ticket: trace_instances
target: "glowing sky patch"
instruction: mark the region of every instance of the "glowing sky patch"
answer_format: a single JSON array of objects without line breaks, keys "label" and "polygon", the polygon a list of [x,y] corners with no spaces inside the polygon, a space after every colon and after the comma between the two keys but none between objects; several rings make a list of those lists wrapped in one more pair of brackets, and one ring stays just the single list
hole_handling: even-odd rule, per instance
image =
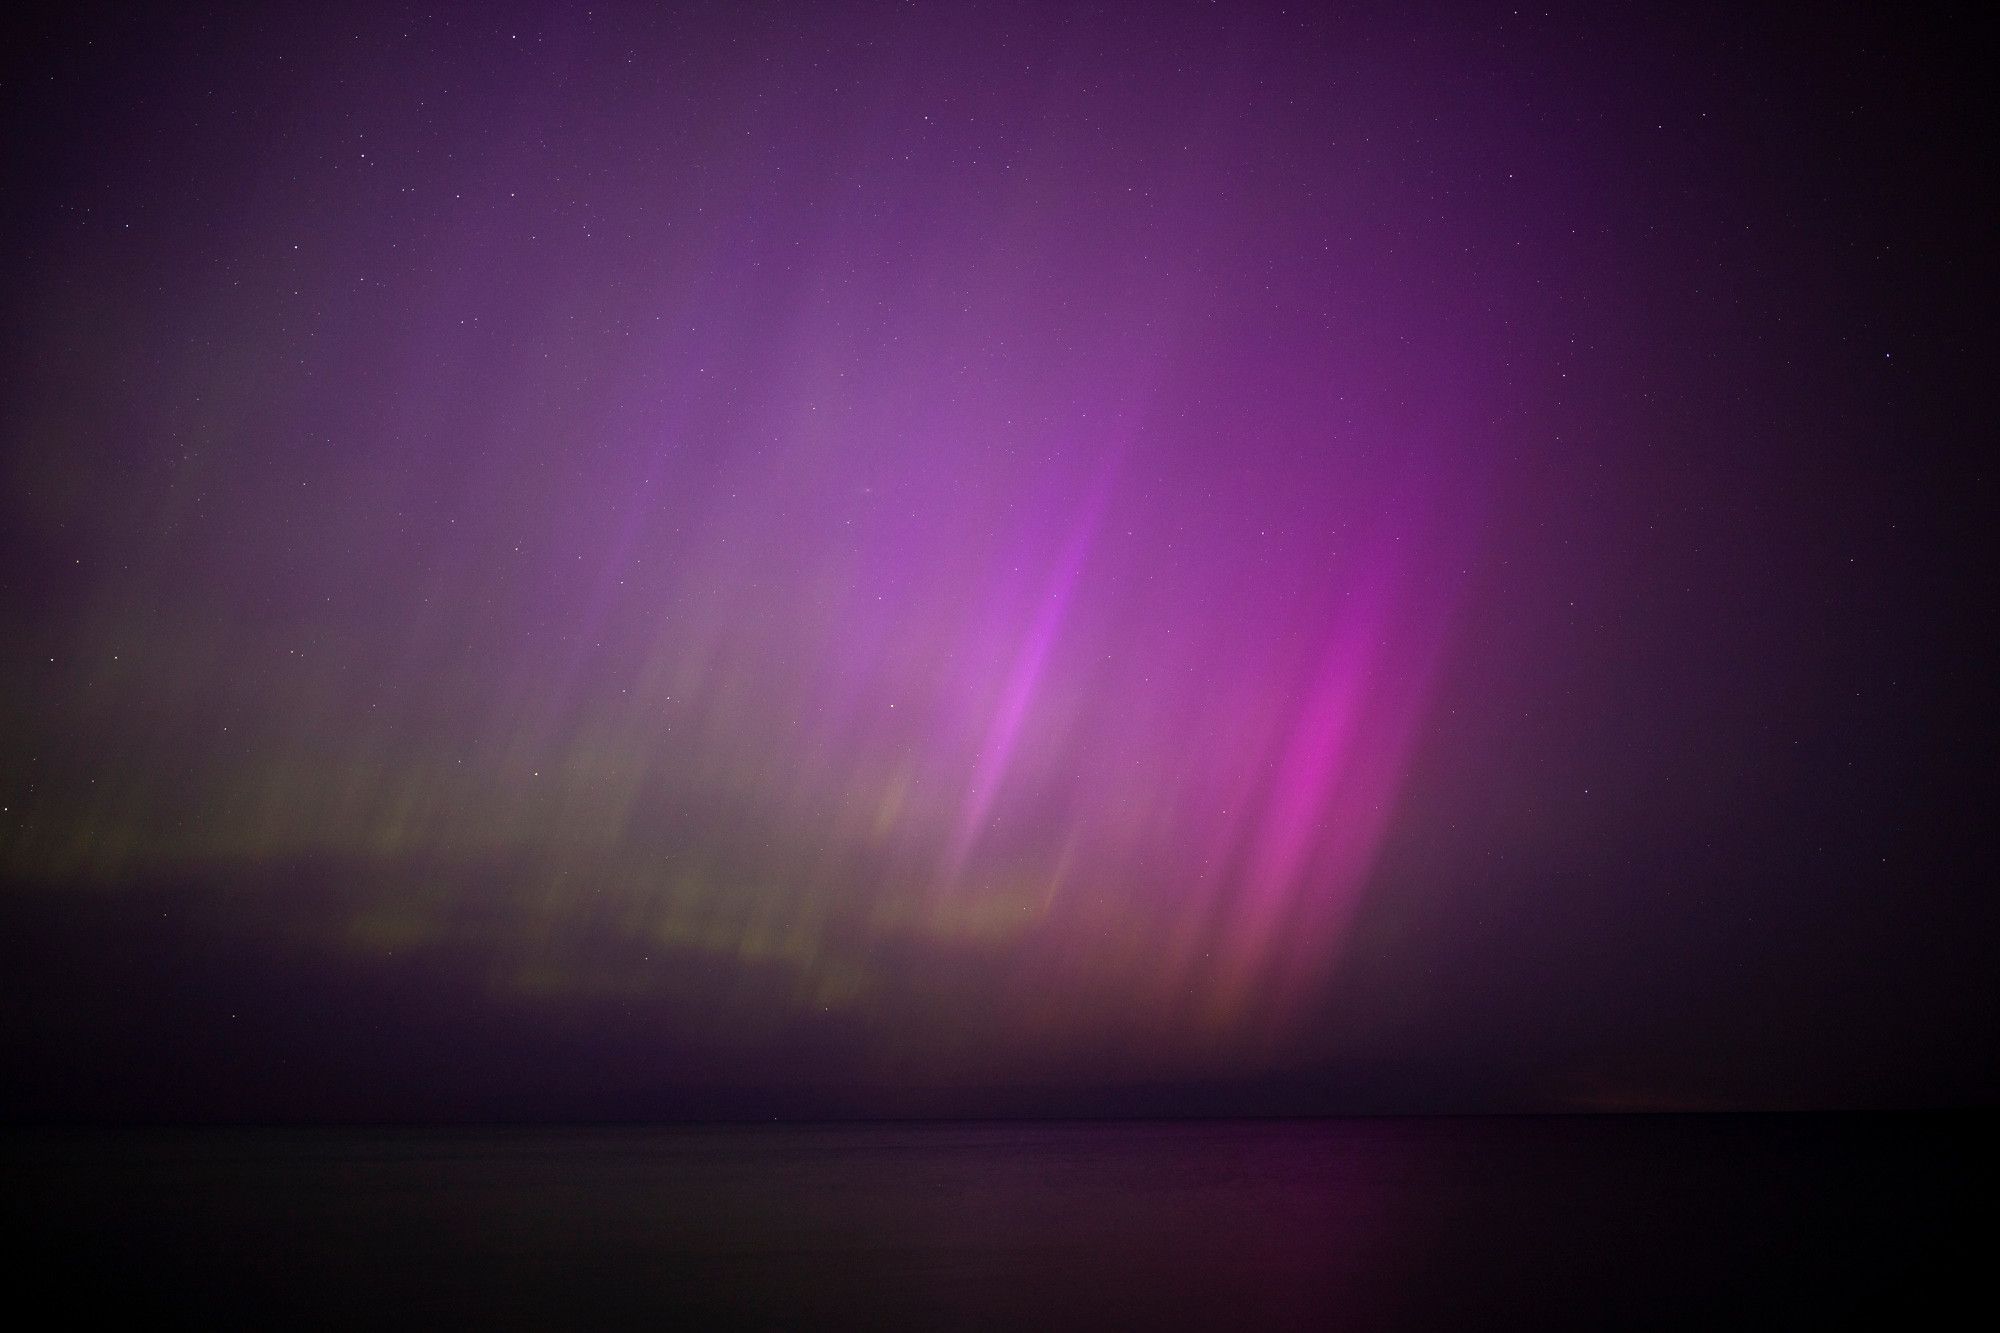
[{"label": "glowing sky patch", "polygon": [[[173,1049],[144,1025],[263,1010],[296,1025],[264,1048],[274,1087],[313,1107],[343,1080],[292,1048],[330,1025],[488,1033],[497,1082],[533,1088],[546,1052],[626,1086],[1194,1079],[1293,1069],[1509,1069],[1538,1086],[1703,1087],[1717,1049],[1753,1084],[1781,1045],[1841,1071],[1859,1039],[1825,1012],[1949,1015],[1988,1002],[1963,929],[1909,886],[1953,895],[1938,767],[1915,746],[1980,708],[1943,651],[1973,559],[1972,485],[1908,452],[1980,415],[1943,409],[1978,340],[1931,330],[1976,246],[1905,236],[1933,121],[1881,109],[1876,38],[1615,12],[1412,16],[1293,5],[1081,9],[1016,5],[615,7],[489,15],[90,13],[43,36],[1,93],[22,112],[0,398],[0,925],[82,1035],[101,1011],[129,1050]],[[51,1026],[29,1084],[57,1086],[88,1037]],[[1848,953],[1893,938],[1916,963],[1857,972]],[[1620,1014],[1638,1032],[1630,1077],[1595,1025]],[[1918,1047],[1885,1019],[1868,1047],[1890,1065]],[[366,1087],[420,1086],[432,1063],[413,1057]],[[1821,65],[1787,54],[1821,40],[1870,53]],[[102,943],[128,970],[69,965]]]},{"label": "glowing sky patch", "polygon": [[[344,145],[307,193],[258,180],[253,156],[214,165],[249,182],[256,228],[213,234],[217,268],[91,324],[99,341],[154,336],[180,351],[106,397],[97,421],[45,425],[83,441],[138,423],[159,458],[156,484],[125,493],[128,550],[76,614],[41,629],[74,684],[61,728],[44,735],[35,817],[9,829],[4,855],[15,874],[111,883],[254,879],[248,911],[360,954],[471,953],[499,991],[679,995],[685,1022],[721,1035],[813,1011],[858,1014],[886,1052],[962,1037],[1056,1050],[1089,1033],[1168,1053],[1275,1026],[1331,969],[1390,817],[1469,539],[1470,366],[1409,342],[1407,304],[1322,258],[1389,185],[1358,152],[1317,163],[1331,216],[1278,215],[1252,180],[1294,168],[1243,157],[1267,110],[1247,72],[1107,125],[1104,81],[1024,67],[1001,80],[808,78],[723,44],[711,65],[545,89],[500,124],[475,124],[442,72],[347,128],[354,95],[329,76],[301,102],[300,140]],[[114,522],[63,507],[105,463],[87,447],[36,463],[50,521]],[[1155,77],[1172,53],[1135,50],[1119,85]],[[298,879],[337,885],[328,902],[285,904]]]}]

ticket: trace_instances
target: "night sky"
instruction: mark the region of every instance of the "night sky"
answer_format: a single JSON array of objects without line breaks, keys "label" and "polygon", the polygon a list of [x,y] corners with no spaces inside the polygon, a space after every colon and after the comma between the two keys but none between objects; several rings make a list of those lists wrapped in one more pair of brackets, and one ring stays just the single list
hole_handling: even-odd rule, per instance
[{"label": "night sky", "polygon": [[1373,9],[1165,4],[217,9],[63,9],[0,43],[0,994],[0,1114],[17,1118],[387,1118],[1861,1107],[1990,1103],[1997,1096],[1991,769],[1991,163],[1964,34],[1869,10]]}]

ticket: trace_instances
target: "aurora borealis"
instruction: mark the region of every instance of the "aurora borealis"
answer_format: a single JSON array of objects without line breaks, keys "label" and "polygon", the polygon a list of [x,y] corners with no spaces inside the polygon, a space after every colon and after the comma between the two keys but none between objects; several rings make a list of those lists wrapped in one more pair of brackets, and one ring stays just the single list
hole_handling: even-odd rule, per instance
[{"label": "aurora borealis", "polygon": [[[8,206],[0,859],[23,1005],[9,1030],[16,1098],[29,1107],[141,1106],[159,1076],[174,1107],[343,1108],[671,1105],[706,1088],[782,1088],[795,1105],[929,1105],[936,1089],[1035,1087],[1357,1075],[1366,1100],[1516,1098],[1557,1105],[1802,1102],[1985,1086],[1958,1050],[1909,1035],[1987,1019],[1945,778],[1921,739],[1963,696],[1939,667],[1960,618],[1975,486],[1912,446],[1963,381],[1951,308],[1915,302],[1952,253],[1888,222],[1927,159],[1885,176],[1898,135],[1853,127],[1897,56],[1829,73],[1772,60],[1809,37],[1791,29],[1483,12],[1449,25],[1383,12],[1001,6],[537,9],[80,18],[41,34],[6,80],[20,191]],[[61,1052],[111,1052],[85,1076]]]}]

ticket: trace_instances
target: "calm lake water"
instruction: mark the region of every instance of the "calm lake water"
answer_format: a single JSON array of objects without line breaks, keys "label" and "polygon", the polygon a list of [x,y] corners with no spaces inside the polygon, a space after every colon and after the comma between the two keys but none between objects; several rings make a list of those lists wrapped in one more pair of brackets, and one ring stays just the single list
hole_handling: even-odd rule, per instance
[{"label": "calm lake water", "polygon": [[71,1321],[103,1308],[238,1325],[592,1327],[1192,1328],[1702,1327],[1749,1317],[1769,1326],[1919,1319],[1974,1288],[1991,1255],[1992,1176],[1979,1151],[1991,1118],[1755,1116],[842,1125],[484,1130],[247,1130],[9,1133],[0,1152],[13,1219],[14,1307],[41,1289]]}]

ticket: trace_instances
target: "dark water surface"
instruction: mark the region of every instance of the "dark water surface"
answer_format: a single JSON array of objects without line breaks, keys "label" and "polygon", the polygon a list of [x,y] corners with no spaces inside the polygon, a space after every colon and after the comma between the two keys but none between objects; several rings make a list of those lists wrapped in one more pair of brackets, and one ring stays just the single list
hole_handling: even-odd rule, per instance
[{"label": "dark water surface", "polygon": [[1965,1116],[1718,1116],[1069,1123],[990,1123],[473,1130],[264,1130],[9,1132],[1,1142],[18,1302],[45,1292],[69,1321],[112,1308],[229,1324],[565,1327],[1170,1327],[1373,1328],[1802,1325],[1923,1318],[1968,1295],[1989,1306],[1979,1275],[1992,1254],[1992,1177],[1978,1151],[1992,1120]]}]

